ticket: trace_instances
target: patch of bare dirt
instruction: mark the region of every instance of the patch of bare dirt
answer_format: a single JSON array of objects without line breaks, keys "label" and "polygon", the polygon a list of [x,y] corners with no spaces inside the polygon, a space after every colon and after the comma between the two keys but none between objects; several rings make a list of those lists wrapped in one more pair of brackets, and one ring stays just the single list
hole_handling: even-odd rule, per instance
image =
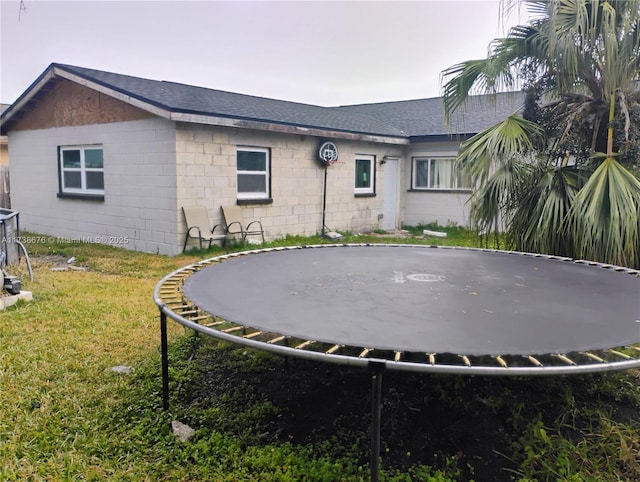
[{"label": "patch of bare dirt", "polygon": [[75,259],[60,255],[44,255],[31,258],[32,263],[37,263],[49,266],[52,271],[88,271],[88,267],[77,265]]},{"label": "patch of bare dirt", "polygon": [[384,232],[375,232],[365,233],[369,236],[380,238],[409,238],[413,236],[409,231],[397,229],[393,230],[389,230]]},{"label": "patch of bare dirt", "polygon": [[[445,376],[386,371],[383,378],[382,441],[383,466],[389,469],[403,469],[415,464],[427,464],[434,468],[445,469],[450,460],[455,460],[463,480],[511,481],[518,466],[511,451],[529,432],[529,424],[540,418],[549,427],[567,411],[566,393],[572,393],[572,399],[590,409],[603,403],[625,423],[637,417],[637,406],[623,397],[618,401],[589,391],[600,385],[598,376],[554,379]],[[322,445],[326,441],[335,440],[336,457],[344,456],[344,451],[350,449],[363,465],[367,463],[370,449],[371,405],[371,374],[366,370],[304,360],[267,357],[248,350],[214,348],[215,343],[204,343],[196,353],[191,365],[199,374],[182,388],[181,402],[201,423],[214,429],[244,434],[248,443],[281,442]],[[203,409],[217,407],[214,420],[202,420]],[[574,422],[578,428],[589,421],[578,416]],[[272,407],[272,412],[255,410],[259,407]],[[260,416],[246,416],[260,412]]]}]

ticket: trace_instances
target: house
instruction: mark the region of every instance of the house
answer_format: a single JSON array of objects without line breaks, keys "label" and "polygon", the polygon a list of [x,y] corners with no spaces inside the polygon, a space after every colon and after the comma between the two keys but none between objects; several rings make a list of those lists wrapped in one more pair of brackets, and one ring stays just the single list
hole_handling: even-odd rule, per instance
[{"label": "house", "polygon": [[[472,97],[447,126],[440,98],[335,107],[324,107],[277,100],[54,63],[50,65],[0,117],[1,134],[9,136],[13,208],[20,211],[22,229],[77,241],[97,241],[136,250],[174,255],[181,251],[186,229],[181,206],[206,205],[213,224],[222,222],[220,205],[241,204],[246,219],[260,218],[268,238],[319,233],[324,229],[360,232],[433,222],[468,224],[469,182],[453,170],[459,142],[521,108],[524,99],[521,93],[498,94],[492,102],[483,97]],[[319,160],[319,146],[327,142],[336,157]]]}]

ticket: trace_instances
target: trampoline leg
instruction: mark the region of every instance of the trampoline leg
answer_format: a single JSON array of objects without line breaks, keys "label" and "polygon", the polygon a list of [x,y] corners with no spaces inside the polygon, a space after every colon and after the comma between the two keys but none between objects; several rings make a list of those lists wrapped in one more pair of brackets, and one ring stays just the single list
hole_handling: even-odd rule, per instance
[{"label": "trampoline leg", "polygon": [[382,373],[384,369],[384,364],[372,364],[371,369],[373,370],[372,385],[372,417],[371,440],[370,470],[371,472],[371,482],[379,482],[379,467],[380,445],[381,419],[381,405],[382,399],[381,395],[382,389]]},{"label": "trampoline leg", "polygon": [[160,313],[161,343],[161,351],[162,375],[163,409],[168,411],[169,407],[169,382],[168,359],[168,349],[167,326],[167,317],[161,308]]}]

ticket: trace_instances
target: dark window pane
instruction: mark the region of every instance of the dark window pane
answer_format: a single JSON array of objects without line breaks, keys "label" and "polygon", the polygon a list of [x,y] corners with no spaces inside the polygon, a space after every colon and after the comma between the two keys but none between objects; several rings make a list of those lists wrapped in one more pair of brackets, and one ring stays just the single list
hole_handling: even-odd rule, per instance
[{"label": "dark window pane", "polygon": [[371,177],[370,173],[371,161],[367,159],[356,159],[356,181],[355,188],[369,188],[371,185]]},{"label": "dark window pane", "polygon": [[85,152],[85,167],[88,168],[99,168],[97,169],[103,168],[103,153],[102,149],[87,149],[83,152]]},{"label": "dark window pane", "polygon": [[89,189],[104,190],[104,178],[102,172],[86,172],[86,188]]},{"label": "dark window pane", "polygon": [[63,163],[63,168],[81,168],[80,161],[80,150],[66,150],[62,151]]},{"label": "dark window pane", "polygon": [[423,188],[427,188],[428,170],[428,160],[415,160],[415,187]]},{"label": "dark window pane", "polygon": [[267,193],[266,184],[266,176],[260,175],[238,174],[237,178],[238,188],[238,193]]},{"label": "dark window pane", "polygon": [[262,152],[248,151],[237,151],[237,167],[238,171],[266,171],[267,166],[266,153]]},{"label": "dark window pane", "polygon": [[81,172],[64,172],[64,187],[67,188],[77,188],[77,189],[81,188]]}]

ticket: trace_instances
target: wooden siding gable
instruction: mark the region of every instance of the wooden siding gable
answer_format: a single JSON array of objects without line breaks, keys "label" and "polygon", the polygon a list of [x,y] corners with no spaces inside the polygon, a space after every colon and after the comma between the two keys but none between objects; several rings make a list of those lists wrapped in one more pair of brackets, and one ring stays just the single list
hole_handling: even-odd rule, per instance
[{"label": "wooden siding gable", "polygon": [[109,123],[147,119],[157,116],[105,94],[69,80],[57,78],[50,80],[51,90],[44,89],[34,96],[28,104],[24,106],[20,116],[12,122],[11,129],[16,130],[28,130]]}]

